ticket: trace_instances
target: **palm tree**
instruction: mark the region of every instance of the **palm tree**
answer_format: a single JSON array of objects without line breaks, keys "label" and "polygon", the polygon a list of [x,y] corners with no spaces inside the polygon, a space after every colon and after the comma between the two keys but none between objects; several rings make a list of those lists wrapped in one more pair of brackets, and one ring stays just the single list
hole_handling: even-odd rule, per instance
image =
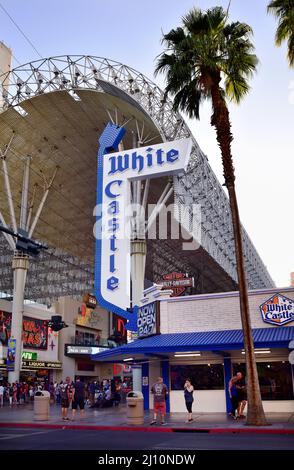
[{"label": "palm tree", "polygon": [[281,46],[282,43],[287,40],[288,47],[288,51],[287,55],[290,67],[294,67],[294,0],[272,0],[269,4],[267,8],[268,12],[273,14],[277,17],[279,22],[278,27],[276,32],[275,41],[277,46]]},{"label": "palm tree", "polygon": [[253,52],[253,45],[250,41],[251,28],[246,24],[238,22],[228,23],[228,13],[220,7],[215,7],[204,12],[194,7],[182,20],[184,25],[172,30],[163,36],[162,43],[168,47],[159,57],[156,66],[155,74],[162,72],[166,74],[166,80],[165,97],[170,92],[174,97],[174,110],[180,110],[188,113],[189,117],[199,119],[199,110],[201,102],[205,100],[211,100],[212,108],[211,125],[215,127],[218,142],[221,152],[225,182],[229,196],[234,234],[238,280],[240,297],[240,306],[246,359],[248,406],[247,423],[254,425],[265,425],[266,421],[262,404],[258,379],[251,328],[248,299],[247,284],[245,274],[242,241],[242,234],[235,189],[235,178],[231,150],[232,134],[227,99],[239,102],[249,90],[248,79],[254,72],[258,61]]}]

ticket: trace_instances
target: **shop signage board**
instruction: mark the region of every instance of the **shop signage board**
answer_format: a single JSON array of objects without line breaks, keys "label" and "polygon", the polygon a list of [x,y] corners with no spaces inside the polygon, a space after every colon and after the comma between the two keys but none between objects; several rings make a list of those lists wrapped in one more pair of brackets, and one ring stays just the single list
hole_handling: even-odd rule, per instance
[{"label": "shop signage board", "polygon": [[74,319],[74,323],[79,326],[82,326],[95,329],[100,329],[101,325],[101,313],[93,309],[93,305],[92,307],[88,307],[84,302],[79,308],[77,317]]},{"label": "shop signage board", "polygon": [[163,276],[163,281],[159,282],[163,287],[167,289],[171,289],[173,292],[172,297],[179,296],[183,294],[189,287],[194,287],[194,278],[192,277],[188,277],[183,273],[172,272]]},{"label": "shop signage board", "polygon": [[95,296],[90,294],[85,294],[83,298],[83,302],[84,302],[87,308],[95,309],[97,305],[97,300]]},{"label": "shop signage board", "polygon": [[152,335],[159,334],[159,303],[160,302],[156,301],[142,306],[138,308],[137,318],[138,338],[145,338]]},{"label": "shop signage board", "polygon": [[260,305],[260,310],[262,318],[265,323],[269,323],[278,326],[282,326],[290,322],[294,321],[294,301],[279,293],[277,293]]},{"label": "shop signage board", "polygon": [[142,379],[142,386],[148,386],[149,384],[149,377],[147,376],[143,376]]},{"label": "shop signage board", "polygon": [[33,361],[37,360],[37,353],[33,352],[23,351],[22,354],[22,359],[25,360],[35,360]]},{"label": "shop signage board", "polygon": [[65,355],[86,355],[97,354],[104,351],[109,349],[110,348],[85,346],[73,345],[66,344],[65,347]]},{"label": "shop signage board", "polygon": [[62,364],[61,362],[43,361],[29,361],[31,360],[24,361],[23,359],[22,364],[22,369],[33,369],[31,370],[38,369],[60,369],[62,368]]},{"label": "shop signage board", "polygon": [[95,269],[95,293],[100,306],[129,320],[131,316],[127,310],[130,306],[130,254],[131,220],[132,213],[127,213],[130,203],[130,182],[134,180],[146,179],[179,173],[185,170],[191,153],[192,142],[190,138],[111,153],[110,152],[117,149],[125,133],[124,128],[108,123],[99,139],[97,190],[97,205],[95,213],[96,219],[95,228],[96,246]]},{"label": "shop signage board", "polygon": [[127,342],[127,333],[126,326],[127,320],[115,314],[113,314],[113,334],[114,340],[122,344]]}]

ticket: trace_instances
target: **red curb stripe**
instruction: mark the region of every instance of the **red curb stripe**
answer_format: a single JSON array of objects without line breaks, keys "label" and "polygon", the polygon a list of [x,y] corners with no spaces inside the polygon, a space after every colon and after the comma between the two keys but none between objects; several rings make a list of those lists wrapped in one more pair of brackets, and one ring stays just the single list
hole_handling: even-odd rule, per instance
[{"label": "red curb stripe", "polygon": [[173,429],[168,427],[160,428],[162,427],[154,428],[148,427],[116,426],[81,425],[61,424],[52,424],[30,423],[0,423],[0,427],[32,428],[58,429],[88,430],[100,430],[123,431],[121,430],[128,431],[151,432],[160,432],[162,433],[173,432]]},{"label": "red curb stripe", "polygon": [[264,434],[294,434],[294,429],[282,429],[272,428],[268,429],[260,428],[229,428],[231,429],[223,428],[214,428],[209,431],[214,434],[223,433],[237,433]]},{"label": "red curb stripe", "polygon": [[57,429],[89,430],[127,431],[150,432],[168,433],[175,432],[187,432],[219,434],[228,433],[272,434],[294,434],[294,429],[260,428],[191,428],[163,427],[165,428],[160,427],[138,426],[139,427],[131,426],[120,426],[84,425],[35,423],[12,423],[0,422],[0,427],[34,428]]}]

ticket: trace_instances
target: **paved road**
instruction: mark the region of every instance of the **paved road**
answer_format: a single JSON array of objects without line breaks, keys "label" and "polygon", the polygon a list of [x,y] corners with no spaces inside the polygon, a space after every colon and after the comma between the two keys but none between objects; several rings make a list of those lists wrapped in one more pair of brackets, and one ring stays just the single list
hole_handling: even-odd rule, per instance
[{"label": "paved road", "polygon": [[112,431],[73,430],[65,429],[47,429],[17,428],[0,428],[0,450],[116,450],[167,450],[171,449],[178,450],[280,450],[294,450],[294,435],[222,434],[190,433],[167,433]]}]

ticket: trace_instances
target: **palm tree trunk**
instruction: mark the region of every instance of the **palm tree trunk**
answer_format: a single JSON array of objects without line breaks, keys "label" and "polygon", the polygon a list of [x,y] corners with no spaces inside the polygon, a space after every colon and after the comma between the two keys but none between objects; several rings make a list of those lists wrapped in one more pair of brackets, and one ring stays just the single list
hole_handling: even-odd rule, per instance
[{"label": "palm tree trunk", "polygon": [[247,424],[252,425],[267,425],[262,403],[255,359],[249,308],[247,284],[245,272],[241,226],[235,189],[235,177],[231,151],[231,144],[232,138],[229,114],[226,104],[221,94],[218,83],[212,86],[211,91],[213,107],[213,114],[211,120],[211,124],[216,128],[218,144],[221,150],[225,181],[228,190],[230,203],[234,236],[239,292],[241,318],[244,340],[245,357],[246,363],[248,408],[247,419]]}]

